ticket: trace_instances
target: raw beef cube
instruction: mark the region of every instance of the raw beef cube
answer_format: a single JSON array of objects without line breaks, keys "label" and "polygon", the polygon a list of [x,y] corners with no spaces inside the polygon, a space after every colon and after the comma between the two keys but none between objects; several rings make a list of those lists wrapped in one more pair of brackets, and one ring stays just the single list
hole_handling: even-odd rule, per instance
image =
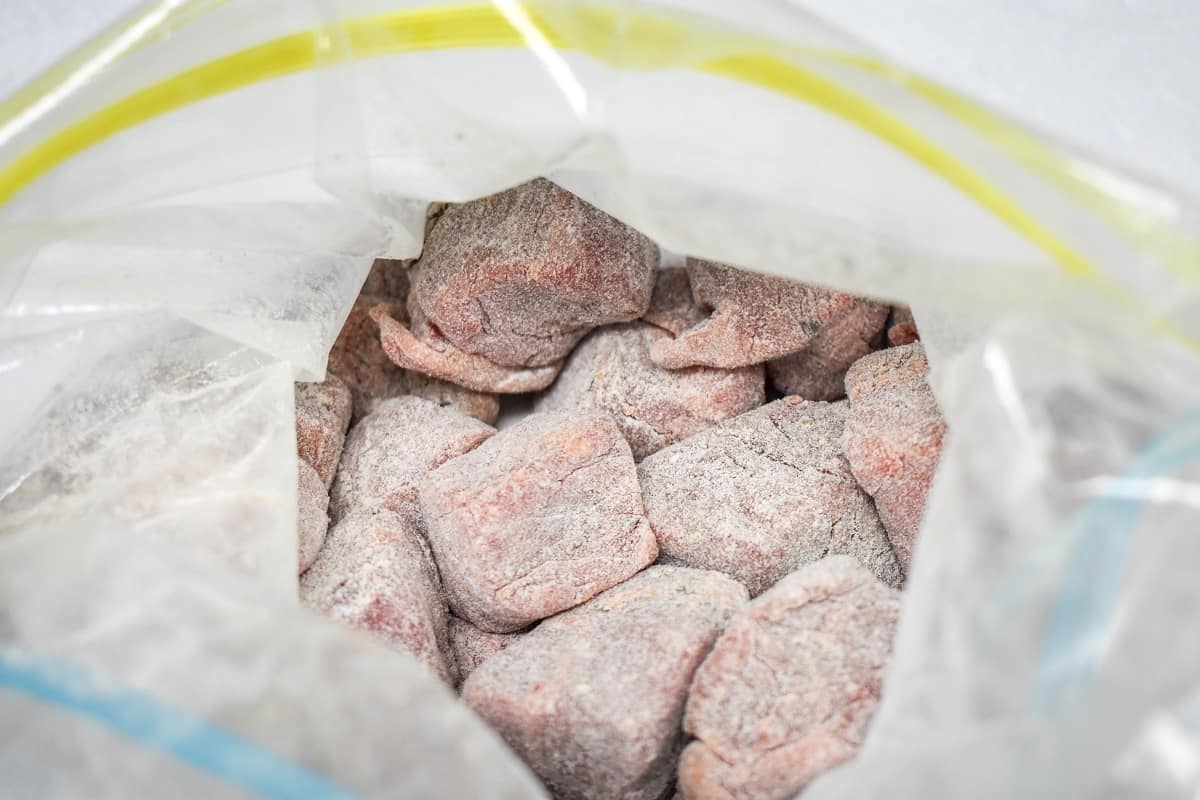
[{"label": "raw beef cube", "polygon": [[855,363],[847,373],[846,382],[849,398],[849,414],[845,425],[844,447],[852,472],[860,484],[874,499],[876,508],[902,566],[907,570],[930,488],[940,455],[946,425],[927,379],[928,365],[922,345],[918,342],[872,353]]},{"label": "raw beef cube", "polygon": [[299,457],[315,469],[326,488],[331,484],[336,470],[352,411],[352,401],[350,391],[343,382],[333,375],[329,375],[324,382],[297,382],[294,387],[297,448]]},{"label": "raw beef cube", "polygon": [[387,509],[379,508],[352,513],[341,520],[331,529],[315,562],[301,578],[301,599],[306,605],[330,617],[366,631],[399,650],[413,655],[449,686],[457,685],[457,670],[449,654],[447,611],[436,569],[425,542],[412,523]]},{"label": "raw beef cube", "polygon": [[416,506],[418,485],[426,473],[445,462],[474,448],[494,433],[494,429],[475,419],[418,397],[402,396],[382,402],[376,410],[355,425],[347,438],[338,472],[331,490],[331,516],[335,522],[353,511],[381,506],[401,514],[420,528],[420,516]]},{"label": "raw beef cube", "polygon": [[607,415],[532,414],[516,425],[502,431],[467,454],[446,462],[427,476],[420,488],[420,503],[427,534],[454,613],[488,632],[509,632],[579,604],[623,580],[654,561],[658,549],[643,510],[636,469],[629,447]]},{"label": "raw beef cube", "polygon": [[646,237],[543,178],[473,202],[447,207],[427,236],[423,253],[413,269],[413,298],[443,337],[458,348],[506,367],[541,367],[559,363],[588,331],[597,326],[636,319],[648,309],[658,257],[657,247]]},{"label": "raw beef cube", "polygon": [[639,468],[646,511],[658,541],[663,561],[724,572],[743,582],[754,597],[794,569],[830,554],[852,554],[888,585],[898,585],[903,577],[870,498],[857,484],[840,449],[847,402],[823,403],[787,397],[718,425],[644,459]]},{"label": "raw beef cube", "polygon": [[547,620],[481,664],[463,684],[463,699],[509,743],[560,800],[658,800],[671,785],[682,740],[681,720],[688,688],[694,673],[727,621],[746,603],[745,587],[718,573],[667,566],[654,566],[578,607]]},{"label": "raw beef cube", "polygon": [[685,748],[679,765],[679,787],[689,800],[790,800],[818,775],[851,758],[862,743],[880,697],[900,605],[898,592],[885,586],[849,556],[831,556],[791,574],[749,604],[731,622],[697,672],[688,698],[684,728],[697,739]]}]

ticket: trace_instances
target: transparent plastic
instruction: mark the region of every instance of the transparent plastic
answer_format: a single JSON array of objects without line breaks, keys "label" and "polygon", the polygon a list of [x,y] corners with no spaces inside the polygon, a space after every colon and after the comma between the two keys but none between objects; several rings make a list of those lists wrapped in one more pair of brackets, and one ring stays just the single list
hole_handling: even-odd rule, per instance
[{"label": "transparent plastic", "polygon": [[[0,715],[0,772],[16,797],[196,795],[463,797],[537,797],[536,783],[494,738],[406,661],[297,609],[295,598],[295,467],[290,380],[315,379],[373,257],[418,254],[427,202],[468,200],[545,174],[671,249],[912,304],[933,364],[933,382],[951,430],[922,531],[884,701],[860,758],[815,782],[805,797],[1193,797],[1200,786],[1199,647],[1188,631],[1200,608],[1200,329],[1198,205],[1004,119],[928,77],[912,74],[778,0],[440,3],[394,0],[165,0],[146,6],[0,106]],[[231,758],[231,741],[262,760]]]}]

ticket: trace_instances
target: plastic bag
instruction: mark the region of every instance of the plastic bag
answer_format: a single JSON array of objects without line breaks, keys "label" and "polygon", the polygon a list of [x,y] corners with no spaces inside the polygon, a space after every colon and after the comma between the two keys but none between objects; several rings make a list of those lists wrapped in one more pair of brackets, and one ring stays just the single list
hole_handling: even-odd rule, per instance
[{"label": "plastic bag", "polygon": [[[320,378],[326,353],[374,256],[411,257],[419,251],[426,202],[467,200],[545,174],[672,249],[913,304],[934,369],[933,381],[951,430],[925,520],[883,703],[861,756],[811,785],[805,797],[1191,797],[1200,785],[1199,649],[1187,632],[1199,606],[1200,521],[1200,247],[1195,204],[1017,127],[931,80],[911,74],[779,2],[483,2],[177,0],[149,5],[0,107],[0,541],[0,701],[6,722],[0,769],[16,796],[252,793],[274,796],[536,796],[537,786],[500,744],[402,659],[295,608],[295,462],[289,380]],[[146,702],[181,712],[163,722]]]}]

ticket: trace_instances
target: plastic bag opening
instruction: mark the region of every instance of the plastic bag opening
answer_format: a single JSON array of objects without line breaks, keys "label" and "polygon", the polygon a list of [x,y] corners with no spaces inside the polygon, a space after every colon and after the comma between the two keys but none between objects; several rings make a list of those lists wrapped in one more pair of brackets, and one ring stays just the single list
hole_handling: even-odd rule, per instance
[{"label": "plastic bag opening", "polygon": [[[288,607],[295,501],[290,379],[316,377],[373,256],[410,257],[419,251],[426,202],[467,200],[545,174],[671,249],[913,304],[933,363],[935,386],[952,431],[927,515],[884,704],[860,758],[809,788],[811,797],[944,794],[1123,797],[1149,786],[1159,797],[1191,796],[1197,783],[1191,698],[1198,657],[1180,634],[1197,596],[1191,584],[1197,499],[1194,450],[1200,262],[1195,203],[1028,132],[936,83],[885,60],[783,3],[507,2],[453,4],[368,0],[267,4],[231,1],[152,4],[0,108],[0,385],[8,402],[0,426],[0,523],[8,644],[47,656],[60,655],[199,714],[239,720],[227,696],[264,690],[283,667],[271,630],[287,625],[333,660],[342,640]],[[221,662],[242,678],[204,689],[140,679],[121,653],[155,609],[103,564],[164,548],[207,565],[186,579],[170,558],[148,574],[221,604],[217,563],[235,562],[247,597],[270,598],[258,633],[229,648],[214,623],[211,642],[164,643],[159,654],[184,675]],[[319,758],[288,737],[329,706],[313,706],[309,716],[245,719],[245,737],[299,757],[364,794],[395,792],[358,748],[369,732],[349,730]],[[24,599],[32,574],[49,604],[79,593],[113,592],[122,602],[54,617]],[[290,676],[293,707],[334,673],[301,669]],[[149,767],[140,777],[113,776],[114,791],[174,779]],[[338,700],[368,703],[366,688]]]}]

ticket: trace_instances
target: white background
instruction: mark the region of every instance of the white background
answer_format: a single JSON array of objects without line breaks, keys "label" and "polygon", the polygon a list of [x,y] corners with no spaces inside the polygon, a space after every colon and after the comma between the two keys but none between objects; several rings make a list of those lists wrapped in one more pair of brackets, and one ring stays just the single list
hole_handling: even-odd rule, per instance
[{"label": "white background", "polygon": [[[920,71],[950,84],[1057,137],[1079,144],[1102,157],[1200,197],[1200,0],[792,0]],[[131,0],[0,0],[0,96],[7,95],[76,45],[135,5]]]}]

